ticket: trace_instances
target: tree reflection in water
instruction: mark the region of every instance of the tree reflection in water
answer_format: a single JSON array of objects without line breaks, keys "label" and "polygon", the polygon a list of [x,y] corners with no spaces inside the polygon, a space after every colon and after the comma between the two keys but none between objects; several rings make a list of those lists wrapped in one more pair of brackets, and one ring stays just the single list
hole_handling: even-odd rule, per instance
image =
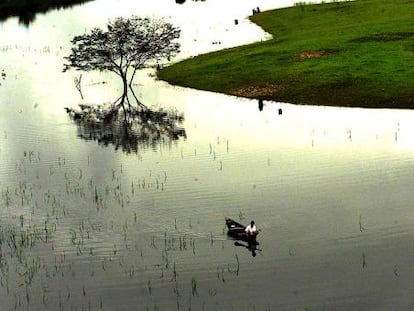
[{"label": "tree reflection in water", "polygon": [[75,110],[70,108],[66,108],[67,113],[77,125],[78,129],[78,137],[90,141],[96,141],[101,145],[105,146],[114,145],[116,150],[121,150],[127,153],[137,153],[141,150],[151,148],[155,150],[160,145],[169,145],[181,138],[186,138],[186,134],[185,129],[181,126],[184,119],[183,114],[174,109],[166,110],[162,109],[154,110],[149,109],[143,110],[133,110],[129,111],[127,124],[124,120],[123,114],[117,112],[119,110],[112,107],[80,105],[81,110]]}]

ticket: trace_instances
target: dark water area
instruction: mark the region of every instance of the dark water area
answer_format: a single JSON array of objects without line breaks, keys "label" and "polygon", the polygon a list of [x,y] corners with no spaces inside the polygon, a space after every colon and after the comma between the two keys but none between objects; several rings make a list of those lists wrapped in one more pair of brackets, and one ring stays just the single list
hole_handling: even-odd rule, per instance
[{"label": "dark water area", "polygon": [[[266,34],[245,19],[253,6],[236,0],[223,1],[187,2],[183,5],[160,0],[151,2],[96,0],[64,10],[54,10],[38,16],[28,29],[11,17],[0,26],[0,310],[336,310],[413,310],[414,251],[411,246],[414,235],[413,193],[414,173],[413,112],[408,110],[375,110],[300,106],[266,101],[262,102],[172,86],[156,80],[152,68],[138,72],[133,88],[140,100],[155,110],[176,111],[178,119],[162,122],[140,121],[127,130],[114,123],[104,124],[71,119],[64,108],[76,109],[81,105],[107,104],[119,97],[122,87],[116,77],[104,72],[82,73],[82,97],[77,88],[80,72],[62,73],[64,59],[70,52],[70,39],[94,27],[103,27],[110,18],[138,13],[144,16],[163,17],[182,28],[182,52],[177,59],[212,50],[266,38]],[[227,235],[226,215],[245,225],[254,219],[260,231],[254,253],[246,242],[234,240]],[[259,1],[260,9],[288,5],[288,1]]]},{"label": "dark water area", "polygon": [[94,0],[19,0],[17,1],[8,1],[4,3],[0,4],[0,22],[6,20],[11,17],[18,17],[19,23],[23,25],[28,26],[35,21],[37,14],[44,14],[50,10],[70,8],[70,7]]}]

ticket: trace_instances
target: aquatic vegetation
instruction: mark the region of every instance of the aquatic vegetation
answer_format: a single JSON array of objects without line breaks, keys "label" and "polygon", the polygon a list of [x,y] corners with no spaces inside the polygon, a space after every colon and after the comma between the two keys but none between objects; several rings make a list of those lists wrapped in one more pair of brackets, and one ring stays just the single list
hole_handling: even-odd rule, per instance
[{"label": "aquatic vegetation", "polygon": [[[4,81],[6,78],[6,73],[3,68],[1,71],[1,76],[0,77],[1,81]],[[0,87],[2,85],[0,81]]]},{"label": "aquatic vegetation", "polygon": [[[41,18],[35,27],[6,35],[0,48],[7,75],[0,88],[4,96],[0,116],[0,228],[4,229],[0,260],[0,308],[7,310],[252,310],[357,309],[370,303],[388,305],[390,300],[400,309],[411,309],[399,300],[412,279],[410,242],[412,235],[410,213],[412,174],[412,158],[410,134],[411,115],[400,112],[339,112],[335,110],[266,103],[262,112],[257,111],[257,102],[227,97],[177,88],[144,77],[145,85],[134,85],[144,97],[164,108],[175,104],[187,114],[184,123],[187,136],[171,141],[166,137],[154,144],[138,144],[139,151],[127,153],[115,139],[104,145],[96,135],[77,137],[77,122],[68,119],[62,107],[83,103],[104,102],[113,97],[114,86],[106,76],[87,80],[85,75],[61,75],[57,69],[68,46],[58,41],[72,36],[71,32],[91,26],[96,20],[105,22],[105,9],[81,22],[83,16],[93,5],[73,10],[73,14],[55,12]],[[227,239],[223,215],[249,219],[253,216],[265,230],[261,242],[263,250],[254,259],[246,246]],[[354,123],[354,117],[362,117],[373,133],[369,140],[360,139],[367,133]],[[222,21],[233,27],[234,17],[224,11],[225,2],[217,4]],[[106,122],[86,117],[81,121],[99,127]],[[47,25],[49,37],[39,32],[40,41],[35,40],[38,27]],[[306,62],[318,60],[316,50],[310,49]],[[14,21],[3,24],[5,30],[16,29]],[[278,117],[276,106],[284,106],[284,117]],[[389,43],[410,39],[383,42],[373,41],[354,44]],[[172,1],[167,1],[175,10],[184,10]],[[366,269],[360,269],[363,264],[362,253],[366,259]],[[247,5],[240,2],[236,13]],[[249,23],[240,22],[235,31]],[[113,9],[122,10],[126,8],[115,4]],[[120,1],[138,7],[139,3]],[[335,53],[318,58],[336,57]],[[158,11],[157,4],[147,2]],[[211,1],[201,5],[210,8]],[[193,5],[188,0],[186,10]]]},{"label": "aquatic vegetation", "polygon": [[[23,310],[29,307],[42,306],[45,310],[57,307],[66,311],[66,306],[95,310],[105,309],[111,302],[93,290],[93,285],[106,275],[138,288],[146,288],[147,296],[141,303],[147,306],[159,306],[159,294],[169,287],[178,310],[185,308],[196,308],[218,293],[218,287],[202,287],[203,282],[196,271],[188,272],[182,261],[189,257],[196,258],[205,254],[204,247],[225,251],[224,244],[215,243],[222,238],[211,231],[203,236],[193,235],[201,221],[193,216],[183,219],[174,218],[162,236],[141,239],[142,232],[136,229],[142,224],[142,210],[134,206],[143,193],[168,191],[169,177],[167,171],[152,169],[147,171],[140,177],[127,175],[128,170],[123,163],[118,167],[105,169],[106,178],[100,180],[91,174],[90,167],[94,167],[94,158],[87,157],[83,167],[70,167],[71,160],[64,154],[51,161],[35,150],[24,150],[20,160],[16,161],[15,169],[21,180],[17,183],[1,183],[0,212],[2,219],[0,225],[0,295],[13,310]],[[236,263],[220,264],[221,284],[237,275],[240,268],[239,258],[236,254]],[[122,211],[117,218],[106,218],[118,210]],[[209,145],[204,150],[209,157]],[[38,171],[38,167],[47,167],[42,171]],[[57,189],[52,184],[60,184]],[[80,213],[84,216],[74,216]]]}]

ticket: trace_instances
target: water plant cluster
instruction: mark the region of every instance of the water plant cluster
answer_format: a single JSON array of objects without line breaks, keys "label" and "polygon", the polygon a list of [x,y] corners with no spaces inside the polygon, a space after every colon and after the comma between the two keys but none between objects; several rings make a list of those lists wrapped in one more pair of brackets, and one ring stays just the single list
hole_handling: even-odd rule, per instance
[{"label": "water plant cluster", "polygon": [[[220,297],[220,289],[240,274],[240,260],[237,253],[227,257],[226,261],[212,261],[209,273],[214,282],[205,283],[209,278],[192,269],[188,270],[192,261],[211,252],[225,252],[224,230],[218,237],[213,233],[198,235],[194,229],[200,219],[189,218],[185,221],[176,218],[163,229],[153,231],[145,221],[148,209],[140,207],[149,195],[169,192],[169,177],[167,171],[143,170],[141,177],[129,176],[125,166],[105,169],[103,179],[93,175],[94,159],[88,157],[83,167],[71,167],[71,160],[63,155],[51,160],[39,151],[25,150],[14,166],[16,179],[0,181],[0,296],[3,306],[9,310],[110,310],[116,307],[99,284],[113,285],[114,292],[130,287],[130,297],[126,298],[125,309],[133,303],[149,310],[171,310],[171,303],[176,310],[201,309],[212,300]],[[211,143],[208,149],[213,162],[218,150]],[[229,150],[229,141],[220,147]],[[197,149],[192,156],[197,157]],[[120,288],[115,284],[123,284]]]},{"label": "water plant cluster", "polygon": [[[3,80],[3,82],[6,78],[6,73],[4,69],[2,69],[1,72],[1,80]],[[0,85],[1,87],[1,82]]]}]

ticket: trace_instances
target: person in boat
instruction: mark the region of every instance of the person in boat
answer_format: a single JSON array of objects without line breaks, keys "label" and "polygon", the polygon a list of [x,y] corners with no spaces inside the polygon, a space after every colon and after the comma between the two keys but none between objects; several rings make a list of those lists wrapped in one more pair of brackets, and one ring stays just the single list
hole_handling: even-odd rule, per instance
[{"label": "person in boat", "polygon": [[255,222],[252,220],[250,224],[245,228],[245,232],[248,236],[252,236],[252,237],[257,235],[258,233],[257,229],[255,225]]}]

